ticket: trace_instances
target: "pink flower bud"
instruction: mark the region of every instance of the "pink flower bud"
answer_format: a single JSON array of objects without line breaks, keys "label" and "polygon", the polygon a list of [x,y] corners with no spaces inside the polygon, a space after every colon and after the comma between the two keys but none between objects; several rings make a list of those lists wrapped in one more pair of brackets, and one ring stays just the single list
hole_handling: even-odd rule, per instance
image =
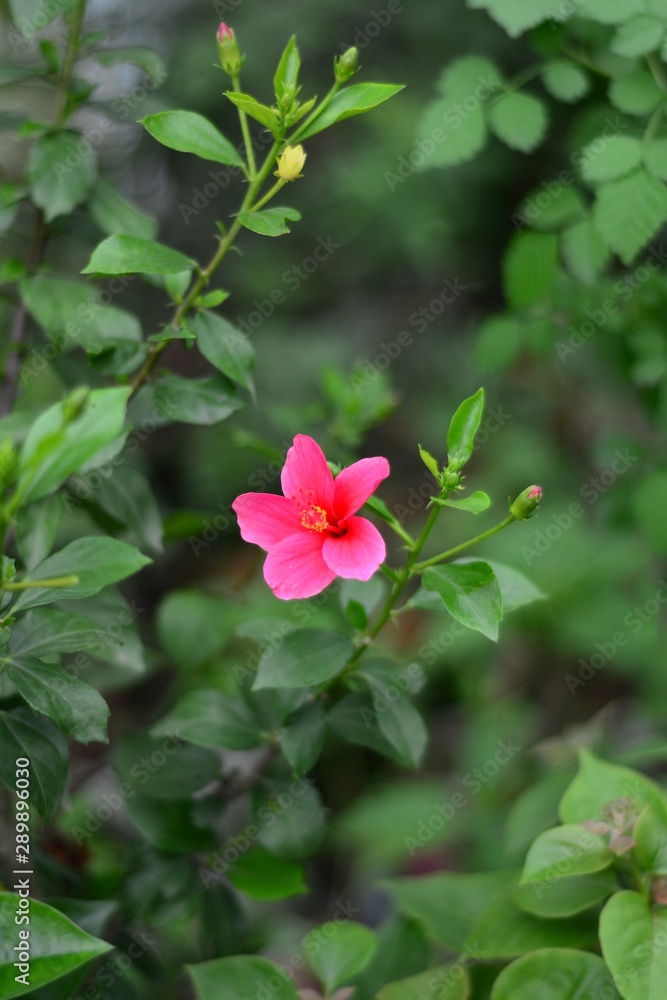
[{"label": "pink flower bud", "polygon": [[232,29],[226,23],[221,22],[218,29],[217,36],[217,46],[221,65],[224,71],[233,78],[239,74],[243,61],[236,38]]},{"label": "pink flower bud", "polygon": [[221,43],[224,42],[225,38],[234,39],[234,34],[231,28],[222,21],[219,26],[218,33],[218,39]]},{"label": "pink flower bud", "polygon": [[510,506],[510,513],[513,518],[517,520],[527,519],[533,514],[537,507],[542,495],[542,490],[540,486],[536,485],[529,487],[520,494]]}]

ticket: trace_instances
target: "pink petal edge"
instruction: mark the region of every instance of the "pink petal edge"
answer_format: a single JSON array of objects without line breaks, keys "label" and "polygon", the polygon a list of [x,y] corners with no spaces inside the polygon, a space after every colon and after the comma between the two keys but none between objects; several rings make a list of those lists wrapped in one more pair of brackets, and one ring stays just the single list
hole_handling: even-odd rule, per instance
[{"label": "pink petal edge", "polygon": [[335,480],[334,492],[333,511],[336,518],[341,519],[349,517],[356,513],[376,490],[378,486],[390,473],[390,467],[388,462],[383,456],[363,459],[342,470]]},{"label": "pink petal edge", "polygon": [[352,517],[347,520],[347,533],[341,537],[326,536],[322,548],[322,555],[326,564],[335,575],[347,579],[368,580],[377,570],[386,557],[386,547],[381,534],[371,522],[361,517]]},{"label": "pink petal edge", "polygon": [[237,516],[242,538],[248,542],[259,545],[263,549],[268,550],[290,536],[304,531],[298,511],[291,501],[280,495],[253,493],[245,493],[236,498],[231,505]]},{"label": "pink petal edge", "polygon": [[312,597],[326,588],[336,578],[336,573],[328,567],[322,556],[322,534],[315,532],[304,531],[283,540],[270,550],[264,565],[264,578],[276,597],[286,600]]},{"label": "pink petal edge", "polygon": [[324,454],[318,444],[309,436],[300,434],[295,436],[293,446],[288,450],[281,476],[282,489],[286,497],[297,498],[307,492],[312,493],[311,502],[330,513],[334,494],[334,482],[332,473],[327,464]]}]

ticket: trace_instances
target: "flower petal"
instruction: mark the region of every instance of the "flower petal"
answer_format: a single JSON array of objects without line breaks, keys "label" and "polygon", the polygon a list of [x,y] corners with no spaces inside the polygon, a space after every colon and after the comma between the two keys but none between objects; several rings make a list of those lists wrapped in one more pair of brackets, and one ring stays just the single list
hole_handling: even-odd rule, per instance
[{"label": "flower petal", "polygon": [[238,519],[241,535],[245,541],[256,544],[267,550],[286,538],[304,530],[301,523],[299,512],[291,501],[280,495],[253,493],[245,493],[236,498],[232,505]]},{"label": "flower petal", "polygon": [[333,476],[326,462],[324,454],[318,444],[307,435],[296,435],[293,445],[288,451],[281,476],[282,489],[285,496],[303,503],[304,508],[309,504],[318,505],[330,513],[333,498],[334,488]]},{"label": "flower petal", "polygon": [[322,555],[322,533],[303,531],[283,540],[270,550],[264,565],[264,577],[277,598],[286,599],[308,598],[321,592],[335,579],[336,573],[325,564]]},{"label": "flower petal", "polygon": [[342,470],[335,480],[335,486],[333,510],[334,516],[340,520],[349,517],[357,512],[374,492],[382,480],[390,475],[390,467],[388,462],[383,456],[363,459]]},{"label": "flower petal", "polygon": [[384,560],[386,555],[385,543],[377,528],[367,519],[360,517],[352,517],[346,520],[347,532],[342,537],[327,536],[322,547],[322,554],[327,565],[336,575],[348,579],[368,580]]}]

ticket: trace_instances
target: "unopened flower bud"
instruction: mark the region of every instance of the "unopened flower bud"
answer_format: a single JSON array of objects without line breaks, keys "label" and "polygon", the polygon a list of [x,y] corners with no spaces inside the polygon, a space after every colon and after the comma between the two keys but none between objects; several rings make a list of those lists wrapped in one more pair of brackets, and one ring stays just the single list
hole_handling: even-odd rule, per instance
[{"label": "unopened flower bud", "polygon": [[230,77],[234,77],[239,74],[243,61],[235,35],[232,29],[222,21],[218,27],[217,38],[217,46],[221,65],[223,69]]},{"label": "unopened flower bud", "polygon": [[334,69],[336,81],[340,84],[347,82],[356,72],[358,56],[358,51],[356,47],[350,47],[339,57],[334,58]]},{"label": "unopened flower bud", "polygon": [[534,485],[525,489],[515,500],[510,507],[510,513],[513,518],[517,520],[521,520],[529,518],[535,511],[541,498],[542,490],[540,486]]},{"label": "unopened flower bud", "polygon": [[301,145],[294,147],[288,146],[277,160],[278,168],[276,173],[278,177],[284,181],[289,182],[294,181],[302,176],[301,172],[305,163],[306,155]]},{"label": "unopened flower bud", "polygon": [[71,422],[77,418],[82,412],[88,400],[90,392],[88,387],[82,386],[72,391],[63,403],[63,422],[66,424]]}]

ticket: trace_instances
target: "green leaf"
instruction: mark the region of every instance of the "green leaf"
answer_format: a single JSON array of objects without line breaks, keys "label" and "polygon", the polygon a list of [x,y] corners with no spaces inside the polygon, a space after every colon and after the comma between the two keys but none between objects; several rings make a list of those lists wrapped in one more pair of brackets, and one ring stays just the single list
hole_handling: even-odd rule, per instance
[{"label": "green leaf", "polygon": [[238,859],[229,866],[227,874],[231,882],[243,893],[253,899],[263,901],[273,901],[292,897],[308,892],[308,887],[304,880],[304,870],[301,865],[281,860],[261,846],[253,846],[239,855]]},{"label": "green leaf", "polygon": [[578,825],[570,824],[546,831],[538,836],[528,852],[521,879],[522,883],[593,873],[609,867],[614,859],[614,855],[601,837]]},{"label": "green leaf", "polygon": [[65,403],[56,403],[38,417],[28,432],[20,457],[18,487],[22,497],[22,505],[41,498],[62,484],[69,475],[91,459],[102,447],[115,439],[121,432],[125,419],[126,406],[130,391],[129,387],[95,390],[89,394],[81,414],[65,424]]},{"label": "green leaf", "polygon": [[530,233],[520,233],[512,241],[506,253],[503,263],[503,280],[505,295],[511,308],[518,311],[529,309],[542,303],[550,294],[557,274],[558,252],[558,237],[554,234]]},{"label": "green leaf", "polygon": [[304,140],[343,120],[369,111],[383,103],[405,88],[404,85],[398,85],[374,83],[360,83],[345,88],[339,91],[328,105],[304,131],[298,133],[298,139]]},{"label": "green leaf", "polygon": [[377,718],[380,731],[395,749],[400,757],[415,769],[420,766],[427,746],[428,734],[423,718],[406,695],[398,689],[391,679],[376,675],[370,671],[366,671],[362,668],[358,673],[368,685],[373,695],[373,707]]},{"label": "green leaf", "polygon": [[606,140],[597,138],[580,152],[582,157],[581,170],[583,178],[590,183],[595,184],[614,179],[629,173],[640,165],[642,156],[642,144],[639,139],[626,136],[615,135]]},{"label": "green leaf", "polygon": [[551,182],[552,187],[546,185],[533,189],[519,207],[517,223],[521,223],[539,231],[559,231],[566,222],[571,222],[584,216],[587,208],[576,188],[565,186],[557,182]]},{"label": "green leaf", "polygon": [[228,91],[224,94],[234,105],[246,114],[259,122],[263,125],[275,136],[279,135],[280,127],[280,122],[278,117],[274,111],[266,105],[262,104],[250,95],[232,91]]},{"label": "green leaf", "polygon": [[16,521],[16,534],[17,546],[26,570],[30,571],[48,555],[54,544],[65,510],[63,499],[60,495],[53,495],[32,503],[19,510]]},{"label": "green leaf", "polygon": [[109,48],[95,48],[91,56],[103,66],[114,66],[120,64],[130,64],[138,66],[147,72],[157,83],[161,83],[167,75],[166,64],[161,54],[154,49],[143,46],[130,46],[117,49]]},{"label": "green leaf", "polygon": [[176,734],[180,738],[195,744],[210,747],[222,747],[232,750],[249,750],[259,745],[263,738],[262,730],[244,702],[214,689],[202,688],[190,692],[180,699],[172,710],[151,728],[151,735],[156,737]]},{"label": "green leaf", "polygon": [[469,7],[482,7],[488,10],[489,15],[500,24],[511,37],[515,38],[530,28],[534,27],[548,18],[552,19],[556,17],[558,8],[554,6],[553,0],[467,0]]},{"label": "green leaf", "polygon": [[611,43],[611,51],[623,57],[633,58],[659,50],[665,33],[665,23],[658,18],[642,14],[631,19],[618,28]]},{"label": "green leaf", "polygon": [[22,610],[67,599],[77,599],[94,595],[107,585],[123,579],[137,572],[152,561],[135,548],[123,542],[108,537],[96,536],[78,539],[45,560],[30,575],[30,580],[38,584],[39,580],[71,575],[76,575],[80,581],[75,585],[57,588],[42,588],[38,586],[21,592],[12,609],[12,613]]},{"label": "green leaf", "polygon": [[246,1000],[257,997],[260,990],[269,994],[272,1000],[298,1000],[297,992],[292,980],[274,963],[262,957],[244,955],[224,958],[187,966],[189,974],[194,983],[197,1000]]},{"label": "green leaf", "polygon": [[300,64],[300,59],[295,37],[292,35],[281,57],[274,79],[274,88],[276,97],[279,104],[282,98],[287,94],[295,98]]},{"label": "green leaf", "polygon": [[86,617],[57,609],[35,609],[20,616],[12,629],[10,648],[12,659],[35,658],[45,657],[55,652],[73,652],[94,647],[104,639],[104,632],[91,620]]},{"label": "green leaf", "polygon": [[163,648],[178,666],[185,669],[198,669],[223,649],[230,638],[231,623],[221,598],[195,590],[172,590],[160,604],[157,620],[158,637]]},{"label": "green leaf", "polygon": [[197,746],[182,746],[177,734],[169,733],[166,739],[157,740],[141,731],[125,738],[115,750],[114,764],[119,777],[142,795],[169,803],[175,800],[183,800],[191,798],[212,783],[220,780],[222,767],[220,755],[213,750]]},{"label": "green leaf", "polygon": [[49,717],[72,738],[84,744],[94,741],[108,743],[107,722],[110,713],[106,702],[94,687],[61,667],[38,660],[21,657],[18,661],[7,664],[6,673],[20,694],[33,709]]},{"label": "green leaf", "polygon": [[473,927],[486,906],[491,895],[513,878],[513,873],[495,871],[472,874],[446,873],[442,872],[420,876],[391,878],[381,880],[380,885],[387,889],[396,899],[399,907],[403,912],[421,924],[430,938],[449,950],[460,951]]},{"label": "green leaf", "polygon": [[255,361],[255,351],[247,336],[236,329],[231,323],[211,312],[199,312],[192,325],[197,339],[197,345],[201,353],[222,373],[249,391],[254,398],[255,391],[252,373]]},{"label": "green leaf", "polygon": [[535,1000],[539,995],[539,1000],[589,1000],[594,997],[609,1000],[619,1000],[611,975],[600,957],[587,952],[563,948],[542,949],[518,959],[501,972],[494,984],[490,1000]]},{"label": "green leaf", "polygon": [[91,217],[103,232],[110,236],[122,234],[148,240],[154,239],[157,231],[157,224],[154,218],[144,213],[122,196],[113,185],[102,178],[98,178],[89,198],[87,207]]},{"label": "green leaf", "polygon": [[499,101],[490,107],[488,117],[489,125],[498,138],[511,148],[526,153],[533,151],[542,141],[547,130],[548,120],[545,105],[537,98],[521,92],[514,92],[502,97]]},{"label": "green leaf", "polygon": [[467,943],[475,952],[476,956],[483,960],[510,959],[543,948],[568,947],[572,948],[587,944],[594,936],[594,926],[584,917],[567,921],[543,920],[524,912],[515,905],[508,890],[500,890],[491,899],[470,932]]},{"label": "green leaf", "polygon": [[566,103],[574,103],[586,95],[590,88],[590,81],[588,76],[579,66],[566,62],[554,62],[548,66],[542,75],[542,81],[547,91],[555,98]]},{"label": "green leaf", "polygon": [[358,1000],[368,1000],[375,997],[384,985],[415,975],[425,968],[429,960],[430,945],[418,924],[399,915],[395,915],[384,922],[377,930],[378,947],[372,960],[356,978]]},{"label": "green leaf", "polygon": [[562,253],[568,268],[573,275],[585,284],[590,285],[594,284],[602,272],[609,260],[611,255],[607,246],[590,219],[586,219],[566,229],[562,235]]},{"label": "green leaf", "polygon": [[155,553],[159,553],[163,550],[162,539],[163,532],[161,514],[154,495],[145,477],[135,469],[127,465],[115,467],[112,475],[101,479],[95,490],[94,502],[115,519],[127,527],[140,545]]},{"label": "green leaf", "polygon": [[[520,571],[511,566],[488,559],[487,564],[491,567],[498,581],[502,597],[504,615],[523,606],[545,599],[545,595]],[[464,565],[475,560],[471,558],[458,559],[456,564]]]},{"label": "green leaf", "polygon": [[618,881],[613,871],[605,871],[598,874],[573,876],[545,881],[527,882],[512,888],[512,900],[523,910],[539,917],[551,919],[560,919],[572,916],[596,906],[619,889]]},{"label": "green leaf", "polygon": [[663,818],[661,819],[652,805],[648,803],[642,811],[634,828],[632,836],[636,843],[635,853],[642,866],[654,875],[667,875],[667,824]]},{"label": "green leaf", "polygon": [[470,981],[465,967],[461,964],[448,964],[431,968],[426,971],[402,980],[388,983],[377,993],[377,1000],[466,1000],[470,995]]},{"label": "green leaf", "polygon": [[127,235],[116,235],[108,237],[97,246],[82,273],[89,274],[123,274],[132,273],[167,274],[183,272],[196,266],[196,261],[158,242]]},{"label": "green leaf", "polygon": [[69,760],[69,745],[66,737],[55,724],[27,708],[18,708],[0,712],[0,778],[7,788],[14,792],[16,779],[16,759],[26,756],[30,761],[30,794],[31,800],[45,823],[49,822],[58,809],[67,784]]},{"label": "green leaf", "polygon": [[300,708],[288,718],[284,727],[280,732],[280,744],[282,752],[296,774],[307,773],[312,768],[319,758],[324,742],[326,730],[326,720],[321,705],[310,701]]},{"label": "green leaf", "polygon": [[325,818],[319,794],[313,783],[303,777],[289,782],[282,782],[265,779],[254,787],[251,794],[252,822],[259,830],[259,839],[263,846],[283,860],[299,861],[315,852],[321,842],[325,832]]},{"label": "green leaf", "polygon": [[290,221],[298,221],[302,218],[300,212],[292,208],[275,207],[257,212],[241,212],[236,216],[244,227],[260,235],[275,237],[285,234],[291,231],[285,222]]},{"label": "green leaf", "polygon": [[454,499],[448,498],[444,499],[433,497],[430,499],[440,506],[453,508],[466,511],[475,514],[482,512],[490,506],[491,501],[487,494],[481,491],[476,491],[468,497],[459,499]]},{"label": "green leaf", "polygon": [[208,851],[213,848],[215,841],[211,827],[202,821],[201,811],[198,807],[198,803],[190,799],[171,799],[150,797],[140,793],[126,800],[126,809],[131,822],[148,842],[163,851],[178,853]]},{"label": "green leaf", "polygon": [[487,562],[473,562],[463,565],[453,564],[427,568],[423,575],[423,585],[426,590],[437,592],[441,597],[449,614],[466,627],[479,631],[493,641],[497,641],[498,633],[498,624],[502,617],[503,606],[501,592],[496,576]]},{"label": "green leaf", "polygon": [[203,426],[218,423],[245,406],[236,393],[231,382],[220,374],[208,379],[188,379],[172,374],[162,377],[155,387],[155,405],[165,419]]},{"label": "green leaf", "polygon": [[375,708],[373,700],[369,694],[357,692],[346,696],[339,701],[328,714],[327,721],[329,727],[340,739],[352,744],[367,747],[404,767],[412,766],[410,760],[405,758],[389,740],[379,726],[379,714]]},{"label": "green leaf", "polygon": [[502,77],[496,65],[488,59],[475,55],[458,58],[445,68],[438,80],[437,89],[444,97],[455,98],[460,101],[464,101],[468,98],[475,97],[479,100],[485,100],[484,96],[477,97],[480,93],[487,96],[501,88],[502,84]]},{"label": "green leaf", "polygon": [[649,172],[655,177],[663,181],[667,181],[667,139],[658,139],[653,141],[647,145],[643,145],[643,158],[644,164]]},{"label": "green leaf", "polygon": [[[86,200],[96,180],[97,174],[97,158],[90,143],[86,143],[80,133],[64,130],[57,133],[44,135],[37,139],[29,157],[28,176],[33,202],[43,210],[46,221],[50,222],[58,216],[69,214],[80,204]],[[83,153],[80,148],[82,144],[85,148]]]},{"label": "green leaf", "polygon": [[460,470],[468,461],[472,454],[474,446],[474,438],[480,424],[484,407],[484,391],[481,387],[474,395],[463,401],[457,409],[450,423],[447,438],[448,463],[456,471]]},{"label": "green leaf", "polygon": [[171,149],[191,153],[202,159],[240,168],[244,166],[244,161],[236,149],[218,130],[213,124],[200,114],[181,110],[175,110],[147,116],[139,121],[157,141]]},{"label": "green leaf", "polygon": [[654,807],[658,816],[667,824],[667,802],[660,788],[642,774],[629,768],[609,763],[596,757],[588,749],[580,749],[579,754],[579,771],[561,799],[559,811],[561,821],[566,824],[581,823],[591,820],[603,818],[603,812],[608,805],[618,799],[626,799],[640,808],[649,803]]},{"label": "green leaf", "polygon": [[462,113],[460,102],[455,97],[437,100],[427,105],[418,122],[416,138],[418,149],[428,151],[422,152],[423,160],[419,167],[420,170],[439,167],[448,167],[469,161],[485,148],[488,137],[488,132],[482,107],[479,102],[468,112]]},{"label": "green leaf", "polygon": [[604,24],[620,24],[643,12],[643,0],[584,0],[584,4],[579,6],[576,14]]},{"label": "green leaf", "polygon": [[667,192],[665,186],[644,170],[640,170],[620,180],[610,182],[601,186],[593,212],[595,226],[611,250],[615,252],[626,265],[631,263],[642,249],[658,231],[667,218]]},{"label": "green leaf", "polygon": [[440,473],[438,461],[427,451],[420,445],[418,445],[420,456],[424,464],[437,481]]},{"label": "green leaf", "polygon": [[56,909],[34,899],[30,899],[29,925],[16,926],[15,919],[19,901],[19,896],[3,891],[0,895],[0,996],[5,1000],[22,996],[27,992],[24,983],[17,981],[16,954],[15,947],[19,942],[19,931],[29,929],[29,992],[43,986],[80,967],[112,949],[111,945],[86,933]]},{"label": "green leaf", "polygon": [[600,917],[600,939],[604,958],[611,971],[621,995],[627,1000],[663,1000],[667,981],[667,954],[664,943],[667,938],[667,909],[659,907],[653,911],[646,898],[633,891],[624,891],[614,895],[605,906]]},{"label": "green leaf", "polygon": [[349,637],[337,632],[317,629],[301,629],[285,637],[282,647],[267,649],[261,657],[253,689],[306,687],[328,681],[340,673],[355,649]]},{"label": "green leaf", "polygon": [[621,111],[629,114],[643,116],[650,113],[663,99],[664,95],[652,75],[647,69],[641,68],[612,81],[609,88],[609,97],[612,104]]},{"label": "green leaf", "polygon": [[519,325],[515,319],[501,316],[491,316],[482,323],[477,332],[477,336],[474,346],[474,360],[477,367],[483,373],[502,371],[513,363],[519,353],[521,346],[519,335]]},{"label": "green leaf", "polygon": [[304,948],[308,962],[329,995],[362,970],[371,961],[377,946],[376,935],[363,925],[352,921],[347,922],[331,922],[315,928],[304,938]]}]

